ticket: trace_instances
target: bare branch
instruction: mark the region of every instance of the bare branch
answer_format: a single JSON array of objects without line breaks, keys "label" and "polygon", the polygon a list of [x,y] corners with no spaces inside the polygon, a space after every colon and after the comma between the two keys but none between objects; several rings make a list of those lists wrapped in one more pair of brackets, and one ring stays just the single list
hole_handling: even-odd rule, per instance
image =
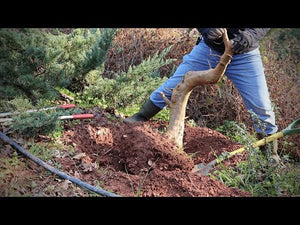
[{"label": "bare branch", "polygon": [[165,96],[164,92],[160,92],[161,95],[163,99],[168,107],[171,107],[172,104],[170,100]]}]

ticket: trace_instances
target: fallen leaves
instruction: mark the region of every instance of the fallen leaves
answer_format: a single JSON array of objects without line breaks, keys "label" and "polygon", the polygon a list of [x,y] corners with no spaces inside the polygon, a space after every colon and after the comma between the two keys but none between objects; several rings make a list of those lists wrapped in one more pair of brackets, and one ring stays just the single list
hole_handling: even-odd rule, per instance
[{"label": "fallen leaves", "polygon": [[74,156],[73,155],[73,159],[76,159],[80,160],[85,157],[86,157],[86,153],[80,153],[78,154]]},{"label": "fallen leaves", "polygon": [[83,171],[84,172],[86,172],[84,173],[92,172],[94,167],[95,168],[97,169],[97,164],[92,162],[92,159],[87,155],[85,154],[87,153],[79,153],[77,154],[72,158],[80,161],[79,166]]}]

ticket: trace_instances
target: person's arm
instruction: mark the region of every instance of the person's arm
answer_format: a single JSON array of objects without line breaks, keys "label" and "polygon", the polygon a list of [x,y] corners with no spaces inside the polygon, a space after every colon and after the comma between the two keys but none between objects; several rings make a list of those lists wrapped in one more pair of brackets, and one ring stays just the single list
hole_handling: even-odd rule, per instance
[{"label": "person's arm", "polygon": [[233,49],[235,53],[240,53],[247,52],[247,51],[264,37],[270,29],[271,28],[244,28],[246,29],[242,31],[238,34],[232,39],[232,43]]}]

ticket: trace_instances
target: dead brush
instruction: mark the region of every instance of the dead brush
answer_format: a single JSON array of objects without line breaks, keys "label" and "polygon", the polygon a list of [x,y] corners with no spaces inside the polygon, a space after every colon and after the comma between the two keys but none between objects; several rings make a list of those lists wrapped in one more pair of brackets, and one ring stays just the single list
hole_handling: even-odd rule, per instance
[{"label": "dead brush", "polygon": [[241,121],[246,121],[250,117],[244,112],[247,112],[242,102],[242,99],[233,85],[225,76],[224,78],[225,79],[217,84],[203,86],[199,86],[194,89],[191,95],[187,105],[187,116],[195,121],[199,126],[215,128],[223,124],[224,120]]},{"label": "dead brush", "polygon": [[[120,30],[115,38],[112,48],[109,50],[107,60],[105,63],[105,71],[103,76],[109,78],[115,73],[126,72],[130,66],[137,65],[150,56],[172,45],[174,46],[167,56],[169,58],[181,59],[183,55],[190,51],[196,42],[196,35],[190,35],[185,28],[178,29],[176,28],[124,28]],[[165,66],[160,69],[160,74],[167,76],[171,74],[174,68],[178,66],[181,60],[177,60],[171,64]]]},{"label": "dead brush", "polygon": [[[299,102],[300,91],[299,84],[300,86],[299,59],[299,37],[292,35],[293,30],[300,30],[296,29],[284,28],[286,29],[273,29],[273,32],[262,41],[261,46],[261,53],[265,69],[265,72],[271,98],[273,103],[276,116],[276,123],[280,130],[285,127],[293,121],[293,119],[299,117],[300,113],[300,100]],[[300,156],[300,138],[293,136],[289,136],[283,141],[279,142],[279,150],[288,147],[285,151],[294,156],[299,162]]]}]

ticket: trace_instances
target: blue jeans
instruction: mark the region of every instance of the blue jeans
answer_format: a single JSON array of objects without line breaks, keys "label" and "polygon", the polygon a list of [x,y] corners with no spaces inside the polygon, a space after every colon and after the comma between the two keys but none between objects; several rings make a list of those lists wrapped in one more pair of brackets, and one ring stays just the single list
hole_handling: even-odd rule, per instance
[{"label": "blue jeans", "polygon": [[[247,53],[234,55],[224,74],[233,82],[233,83],[239,92],[248,111],[251,110],[264,122],[266,128],[264,132],[267,134],[272,134],[277,132],[278,128],[275,123],[275,115],[271,103],[268,89],[265,77],[264,70],[259,49],[258,48]],[[174,74],[150,95],[150,100],[158,107],[162,108],[166,105],[159,92],[164,92],[167,98],[171,99],[171,92],[167,89],[173,89],[182,79],[185,74],[189,71],[198,71],[207,70],[211,67],[214,68],[217,64],[220,58],[211,54],[220,55],[221,54],[212,50],[201,40],[199,44],[194,47],[191,52],[183,57],[183,62],[178,67]],[[255,129],[259,133],[263,132],[259,128],[253,119]]]}]

